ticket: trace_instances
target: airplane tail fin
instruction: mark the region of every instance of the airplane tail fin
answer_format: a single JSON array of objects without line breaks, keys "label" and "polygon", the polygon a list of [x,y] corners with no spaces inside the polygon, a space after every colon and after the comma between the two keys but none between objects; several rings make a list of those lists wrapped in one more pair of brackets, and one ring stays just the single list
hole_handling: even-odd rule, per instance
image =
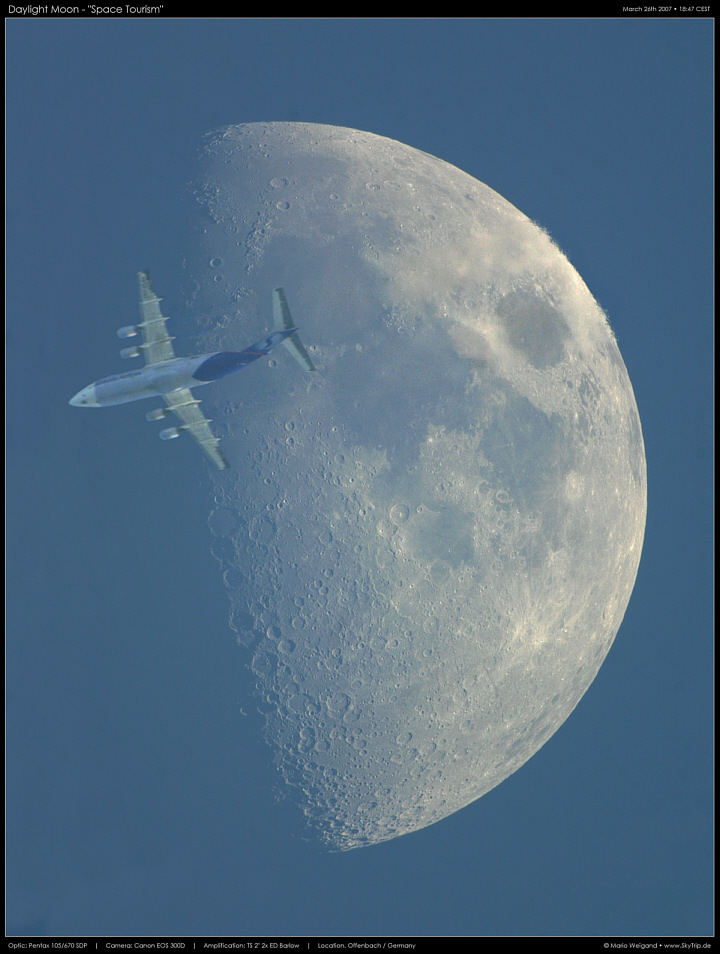
[{"label": "airplane tail fin", "polygon": [[282,343],[305,371],[316,371],[294,325],[283,289],[279,287],[273,290],[273,330],[278,331],[294,331]]}]

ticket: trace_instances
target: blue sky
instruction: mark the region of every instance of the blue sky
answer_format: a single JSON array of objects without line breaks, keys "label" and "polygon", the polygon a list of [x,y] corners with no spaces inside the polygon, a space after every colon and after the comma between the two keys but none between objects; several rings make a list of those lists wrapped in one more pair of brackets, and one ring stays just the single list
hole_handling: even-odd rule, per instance
[{"label": "blue sky", "polygon": [[[95,935],[705,935],[712,932],[712,248],[713,25],[711,20],[13,20],[7,21],[7,610],[8,932]],[[631,377],[643,425],[648,465],[648,525],[637,584],[619,635],[597,678],[569,720],[527,764],[484,798],[433,827],[372,848],[335,855],[304,839],[300,816],[273,796],[278,780],[245,695],[247,661],[230,636],[226,593],[209,545],[210,480],[197,448],[171,446],[175,467],[136,407],[91,418],[66,404],[80,385],[117,369],[115,329],[135,319],[136,270],[149,267],[181,334],[193,334],[177,287],[188,238],[182,197],[202,134],[220,125],[260,120],[294,120],[347,125],[391,137],[443,158],[491,186],[550,232],[607,312]]]}]

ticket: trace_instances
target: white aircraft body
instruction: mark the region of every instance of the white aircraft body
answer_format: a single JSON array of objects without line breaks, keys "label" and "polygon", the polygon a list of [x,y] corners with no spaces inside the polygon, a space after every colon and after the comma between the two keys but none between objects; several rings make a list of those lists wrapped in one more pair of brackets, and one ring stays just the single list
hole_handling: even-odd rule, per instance
[{"label": "white aircraft body", "polygon": [[119,329],[118,337],[127,338],[142,334],[142,342],[139,346],[122,349],[121,356],[127,358],[144,355],[146,367],[101,379],[80,390],[69,402],[72,406],[99,407],[116,405],[158,396],[163,397],[168,406],[145,414],[148,421],[161,420],[171,411],[180,419],[180,426],[168,428],[160,432],[160,438],[166,440],[178,437],[184,429],[189,432],[216,466],[222,470],[229,466],[210,427],[199,406],[200,401],[193,397],[191,388],[208,384],[243,368],[252,362],[270,353],[275,346],[282,342],[305,371],[316,371],[294,327],[283,289],[277,287],[273,292],[274,331],[242,352],[217,352],[185,358],[175,358],[172,342],[173,337],[168,334],[159,304],[161,300],[153,292],[148,272],[138,272],[141,323]]}]

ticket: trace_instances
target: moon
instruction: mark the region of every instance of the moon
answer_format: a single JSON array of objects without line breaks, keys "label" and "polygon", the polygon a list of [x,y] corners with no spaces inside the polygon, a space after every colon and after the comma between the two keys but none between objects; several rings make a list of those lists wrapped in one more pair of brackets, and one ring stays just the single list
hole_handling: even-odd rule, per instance
[{"label": "moon", "polygon": [[646,519],[646,465],[640,421],[629,377],[606,317],[578,274],[546,232],[488,186],[440,159],[388,138],[341,126],[280,122],[229,126],[206,137],[198,167],[187,302],[198,316],[202,350],[240,350],[271,327],[271,288],[281,285],[318,374],[304,374],[283,350],[214,388],[210,412],[234,469],[215,476],[211,530],[230,600],[230,625],[249,654],[266,733],[287,791],[301,808],[311,829],[332,849],[345,850],[389,840],[437,822],[486,794],[525,763],[565,721],[593,681],[621,624],[637,574]]}]

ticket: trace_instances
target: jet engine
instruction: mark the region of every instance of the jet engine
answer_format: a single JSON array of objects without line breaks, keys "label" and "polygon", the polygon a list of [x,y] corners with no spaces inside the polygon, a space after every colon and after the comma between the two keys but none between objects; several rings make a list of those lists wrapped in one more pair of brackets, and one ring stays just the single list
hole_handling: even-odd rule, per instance
[{"label": "jet engine", "polygon": [[122,359],[126,359],[139,357],[141,353],[141,349],[138,347],[130,347],[121,349],[120,356]]},{"label": "jet engine", "polygon": [[179,437],[181,432],[179,428],[175,427],[171,427],[161,431],[159,434],[160,440],[167,440],[174,439]]},{"label": "jet engine", "polygon": [[146,420],[150,422],[160,420],[167,416],[168,412],[167,408],[159,408],[146,413]]},{"label": "jet engine", "polygon": [[117,336],[122,339],[128,338],[136,336],[139,332],[139,328],[135,325],[121,327],[117,332]]}]

